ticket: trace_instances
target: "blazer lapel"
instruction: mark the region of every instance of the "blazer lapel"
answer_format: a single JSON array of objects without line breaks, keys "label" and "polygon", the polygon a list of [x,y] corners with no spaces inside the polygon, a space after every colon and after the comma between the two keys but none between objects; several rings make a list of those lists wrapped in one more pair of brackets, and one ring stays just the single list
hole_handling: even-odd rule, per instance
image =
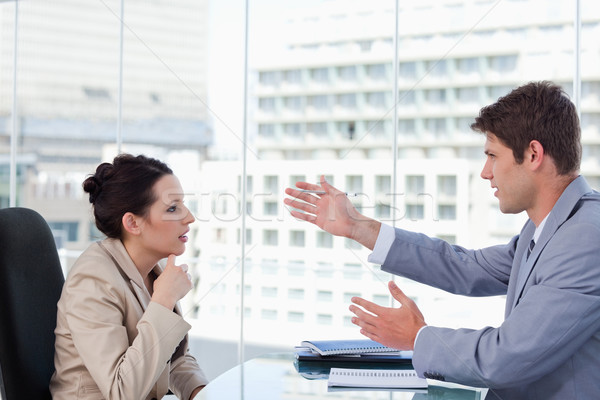
[{"label": "blazer lapel", "polygon": [[[585,194],[593,191],[582,177],[578,177],[567,187],[554,206],[550,213],[535,247],[526,261],[524,255],[529,242],[533,237],[535,230],[535,226],[529,219],[521,234],[515,255],[515,260],[513,263],[513,272],[511,272],[511,280],[515,280],[512,291],[509,284],[507,295],[507,304],[506,315],[508,315],[517,305],[522,296],[528,280],[543,250],[553,236],[560,227],[569,217],[579,201]],[[517,265],[519,267],[514,270]]]},{"label": "blazer lapel", "polygon": [[[102,248],[110,255],[116,265],[120,270],[124,276],[124,278],[129,280],[132,290],[138,300],[143,311],[147,308],[151,300],[151,297],[145,285],[142,277],[130,257],[121,241],[117,239],[107,239],[99,243]],[[158,264],[153,269],[153,271],[158,277],[162,271],[162,269]]]}]

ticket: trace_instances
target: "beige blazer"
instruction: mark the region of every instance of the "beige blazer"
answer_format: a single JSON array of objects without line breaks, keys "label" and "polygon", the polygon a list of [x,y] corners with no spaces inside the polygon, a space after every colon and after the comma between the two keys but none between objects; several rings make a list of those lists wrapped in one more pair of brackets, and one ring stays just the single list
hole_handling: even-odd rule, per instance
[{"label": "beige blazer", "polygon": [[[191,327],[182,317],[179,308],[171,310],[150,300],[150,296],[139,273],[120,240],[107,239],[91,245],[74,264],[65,282],[58,305],[55,350],[55,371],[51,379],[50,388],[54,400],[67,399],[160,399],[170,389],[178,398],[187,400],[195,388],[208,382],[195,359],[188,352],[187,333]],[[157,275],[161,274],[162,268],[158,265],[153,268]]]}]

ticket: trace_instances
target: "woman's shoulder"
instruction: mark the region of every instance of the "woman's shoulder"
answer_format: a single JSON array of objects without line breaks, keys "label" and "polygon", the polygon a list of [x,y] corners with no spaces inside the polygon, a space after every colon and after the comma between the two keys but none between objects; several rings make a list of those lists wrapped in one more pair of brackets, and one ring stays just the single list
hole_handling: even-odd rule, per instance
[{"label": "woman's shoulder", "polygon": [[88,246],[77,259],[71,268],[67,277],[67,281],[71,281],[89,277],[93,277],[99,280],[113,280],[120,276],[116,267],[116,262],[109,249],[117,246],[112,239],[105,239],[94,243]]}]

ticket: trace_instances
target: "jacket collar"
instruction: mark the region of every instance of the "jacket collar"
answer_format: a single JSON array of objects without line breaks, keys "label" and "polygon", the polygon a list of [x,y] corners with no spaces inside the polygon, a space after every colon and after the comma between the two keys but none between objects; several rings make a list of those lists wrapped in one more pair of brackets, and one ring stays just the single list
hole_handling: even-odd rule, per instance
[{"label": "jacket collar", "polygon": [[[113,259],[116,265],[129,280],[132,284],[135,293],[138,299],[145,309],[148,305],[151,297],[144,283],[144,280],[120,239],[107,238],[98,243]],[[162,273],[162,269],[159,264],[154,266],[152,271],[158,276]]]}]

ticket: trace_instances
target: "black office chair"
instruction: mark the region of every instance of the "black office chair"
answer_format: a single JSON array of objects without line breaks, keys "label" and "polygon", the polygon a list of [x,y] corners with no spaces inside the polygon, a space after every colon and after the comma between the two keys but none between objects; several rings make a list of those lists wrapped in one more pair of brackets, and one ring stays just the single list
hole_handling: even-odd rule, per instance
[{"label": "black office chair", "polygon": [[23,208],[0,208],[0,373],[0,393],[3,400],[27,399],[29,400],[50,399],[49,384],[54,368],[54,350],[57,303],[60,297],[64,279],[53,235],[46,221],[35,211]]}]

